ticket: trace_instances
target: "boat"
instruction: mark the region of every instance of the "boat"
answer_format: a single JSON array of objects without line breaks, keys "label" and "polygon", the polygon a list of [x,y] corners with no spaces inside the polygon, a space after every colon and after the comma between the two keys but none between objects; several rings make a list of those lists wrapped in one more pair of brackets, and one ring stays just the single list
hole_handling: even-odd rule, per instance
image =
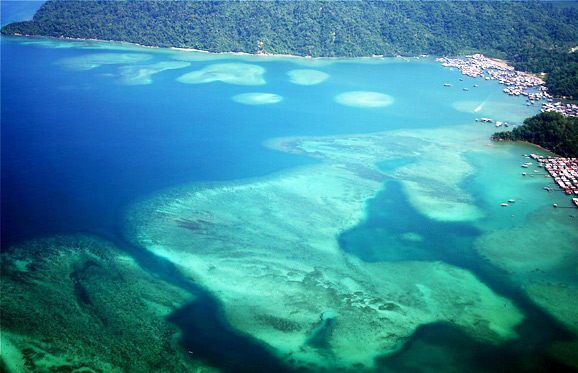
[{"label": "boat", "polygon": [[526,173],[524,172],[521,174],[524,176],[526,176]]},{"label": "boat", "polygon": [[515,200],[513,199],[508,200],[509,203],[515,203]]},{"label": "boat", "polygon": [[501,206],[505,206],[504,207],[509,205],[506,203],[502,203]]},{"label": "boat", "polygon": [[574,204],[578,207],[578,198],[573,198],[572,200]]},{"label": "boat", "polygon": [[553,207],[557,208],[555,207],[557,207],[559,206],[555,203],[554,202]]},{"label": "boat", "polygon": [[463,88],[464,91],[469,91],[469,88]]},{"label": "boat", "polygon": [[450,87],[453,86],[449,83],[445,83],[444,86],[446,87]]}]

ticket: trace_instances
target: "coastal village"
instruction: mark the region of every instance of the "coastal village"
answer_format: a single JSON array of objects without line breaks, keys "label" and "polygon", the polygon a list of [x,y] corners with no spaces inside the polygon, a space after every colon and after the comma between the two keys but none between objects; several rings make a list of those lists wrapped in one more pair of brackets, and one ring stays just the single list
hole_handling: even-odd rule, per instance
[{"label": "coastal village", "polygon": [[[452,59],[446,57],[435,59],[447,67],[459,69],[463,75],[475,78],[481,77],[486,80],[496,80],[501,84],[506,86],[502,92],[512,96],[526,96],[526,105],[533,105],[540,101],[542,102],[541,112],[554,111],[566,116],[578,117],[578,105],[555,102],[553,97],[548,93],[543,79],[524,72],[516,71],[514,67],[508,65],[502,61],[488,58],[480,54],[474,54],[461,59]],[[535,161],[537,165],[547,171],[546,177],[552,179],[554,184],[563,192],[568,195],[578,195],[578,158],[569,158],[546,156],[531,154],[523,157]],[[493,119],[487,118],[475,119],[482,122],[494,123]],[[527,169],[535,163],[527,162],[520,166]],[[497,121],[494,124],[498,127],[503,124],[507,127],[509,123]],[[572,198],[573,204],[578,208],[578,198]],[[546,185],[544,189],[549,192],[556,189]],[[522,172],[522,176],[528,176],[527,172]],[[509,206],[506,202],[501,206]],[[445,86],[452,86],[446,82]],[[558,207],[557,203],[552,206]],[[510,203],[515,201],[510,199]]]},{"label": "coastal village", "polygon": [[[551,178],[561,191],[568,195],[578,195],[578,158],[567,158],[561,157],[543,156],[535,154],[528,155],[524,155],[526,159],[531,159],[537,162],[538,167],[544,168],[548,172],[547,178]],[[527,162],[521,165],[522,168],[527,168],[533,165],[533,162]],[[578,196],[572,199],[574,205],[578,208]],[[549,192],[555,190],[555,188],[548,186],[543,187]],[[526,176],[527,172],[523,172],[522,175]],[[552,206],[558,207],[557,203]]]},{"label": "coastal village", "polygon": [[[569,103],[555,102],[554,99],[547,91],[544,80],[536,76],[520,71],[516,71],[514,67],[508,65],[502,61],[485,57],[481,54],[468,55],[463,58],[453,58],[443,57],[435,60],[441,62],[443,66],[459,69],[463,75],[475,78],[480,77],[486,80],[496,80],[501,84],[505,85],[503,92],[512,96],[526,96],[526,105],[533,105],[540,101],[542,102],[541,112],[554,111],[566,116],[578,116],[578,105]],[[482,118],[482,122],[488,122],[487,118]],[[447,82],[445,86],[451,86]],[[464,88],[464,90],[469,90],[469,88]]]}]

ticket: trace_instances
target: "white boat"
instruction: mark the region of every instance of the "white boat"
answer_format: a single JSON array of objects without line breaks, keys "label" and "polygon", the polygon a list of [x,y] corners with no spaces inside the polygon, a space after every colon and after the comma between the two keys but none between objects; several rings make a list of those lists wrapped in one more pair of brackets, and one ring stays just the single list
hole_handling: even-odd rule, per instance
[{"label": "white boat", "polygon": [[506,203],[502,203],[501,206],[505,206],[504,207],[509,205]]},{"label": "white boat", "polygon": [[574,204],[578,207],[578,198],[573,198],[572,200]]},{"label": "white boat", "polygon": [[515,203],[515,200],[513,199],[508,200],[509,203]]},{"label": "white boat", "polygon": [[449,83],[445,83],[444,86],[446,87],[450,87],[453,86]]}]

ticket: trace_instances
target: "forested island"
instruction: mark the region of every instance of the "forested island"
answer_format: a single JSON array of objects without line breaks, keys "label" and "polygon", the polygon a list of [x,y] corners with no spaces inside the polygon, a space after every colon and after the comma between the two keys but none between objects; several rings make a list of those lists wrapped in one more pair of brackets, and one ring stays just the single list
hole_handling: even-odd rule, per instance
[{"label": "forested island", "polygon": [[237,52],[283,54],[319,57],[352,57],[378,55],[394,56],[443,55],[458,55],[476,52],[507,60],[518,69],[535,73],[546,72],[549,91],[553,95],[578,97],[578,53],[573,52],[578,36],[578,9],[571,7],[558,7],[545,2],[474,1],[271,1],[50,1],[42,6],[31,21],[9,24],[2,29],[2,34],[16,34],[126,41],[151,46],[192,48],[214,52]]},{"label": "forested island", "polygon": [[493,140],[524,141],[533,143],[564,157],[578,157],[578,117],[566,117],[558,113],[552,112],[545,112],[525,120],[523,125],[516,128],[512,131],[495,133],[492,137]]}]

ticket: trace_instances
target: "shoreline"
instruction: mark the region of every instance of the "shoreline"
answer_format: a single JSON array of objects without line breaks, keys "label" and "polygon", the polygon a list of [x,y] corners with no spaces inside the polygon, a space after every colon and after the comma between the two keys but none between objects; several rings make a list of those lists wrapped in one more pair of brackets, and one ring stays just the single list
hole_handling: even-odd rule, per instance
[{"label": "shoreline", "polygon": [[[157,49],[165,51],[173,51],[192,52],[217,55],[250,56],[251,57],[274,57],[318,60],[325,59],[329,60],[342,59],[386,59],[409,58],[422,58],[424,55],[416,56],[394,56],[374,55],[351,57],[331,57],[327,56],[315,57],[309,55],[303,56],[284,53],[261,53],[239,52],[232,51],[222,52],[215,52],[201,49],[171,46],[167,47],[141,44],[136,42],[100,39],[92,38],[79,38],[73,37],[36,35],[22,34],[14,33],[16,34],[1,34],[5,37],[20,37],[54,40],[59,40],[95,42],[116,44],[120,44],[151,49]],[[432,55],[428,55],[428,57],[437,57]]]},{"label": "shoreline", "polygon": [[561,156],[537,144],[524,140],[512,140],[496,139],[492,139],[491,137],[491,141],[498,143],[520,143],[532,146],[537,148],[545,152],[554,157],[561,157]]}]

